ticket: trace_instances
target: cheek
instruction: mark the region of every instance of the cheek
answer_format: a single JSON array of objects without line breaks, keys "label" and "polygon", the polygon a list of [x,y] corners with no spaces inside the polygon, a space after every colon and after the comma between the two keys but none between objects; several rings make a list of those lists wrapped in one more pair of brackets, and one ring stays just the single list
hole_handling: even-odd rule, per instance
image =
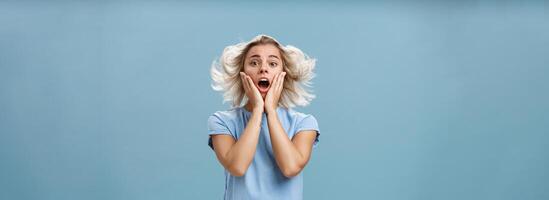
[{"label": "cheek", "polygon": [[243,69],[243,71],[249,74],[250,73],[254,72],[256,69],[256,68],[249,66],[245,65]]},{"label": "cheek", "polygon": [[246,67],[244,67],[243,72],[249,75],[250,73],[251,75],[251,71],[250,68]]},{"label": "cheek", "polygon": [[281,68],[277,68],[276,70],[276,74],[282,73],[284,71],[283,68],[279,67]]}]

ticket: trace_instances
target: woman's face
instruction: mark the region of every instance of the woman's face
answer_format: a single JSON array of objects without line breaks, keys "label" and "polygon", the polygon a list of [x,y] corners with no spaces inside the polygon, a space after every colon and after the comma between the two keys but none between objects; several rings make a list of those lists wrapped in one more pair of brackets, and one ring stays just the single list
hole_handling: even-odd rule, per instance
[{"label": "woman's face", "polygon": [[264,99],[269,90],[275,76],[283,71],[283,62],[280,53],[279,49],[275,46],[271,44],[262,44],[251,47],[247,54],[244,63],[244,71],[247,75],[251,77],[255,85],[258,89]]}]

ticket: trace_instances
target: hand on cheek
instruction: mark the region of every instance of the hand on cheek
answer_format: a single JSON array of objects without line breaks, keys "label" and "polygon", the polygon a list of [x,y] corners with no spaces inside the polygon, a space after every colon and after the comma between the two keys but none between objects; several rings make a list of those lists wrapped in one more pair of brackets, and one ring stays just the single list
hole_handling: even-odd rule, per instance
[{"label": "hand on cheek", "polygon": [[240,75],[241,81],[247,97],[253,107],[254,110],[259,109],[263,112],[264,107],[264,103],[263,98],[261,94],[253,82],[253,80],[247,75],[243,72],[240,72]]},{"label": "hand on cheek", "polygon": [[286,73],[287,72],[281,72],[274,77],[273,83],[267,94],[265,98],[265,109],[266,113],[275,112],[278,105],[281,94],[283,87],[284,80]]}]

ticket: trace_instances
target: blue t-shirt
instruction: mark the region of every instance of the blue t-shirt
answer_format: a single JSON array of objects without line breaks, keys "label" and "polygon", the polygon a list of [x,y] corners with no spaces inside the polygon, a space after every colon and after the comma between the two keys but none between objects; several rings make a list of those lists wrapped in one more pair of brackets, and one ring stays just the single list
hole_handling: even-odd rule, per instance
[{"label": "blue t-shirt", "polygon": [[[259,138],[255,154],[252,162],[244,175],[240,177],[233,176],[225,169],[225,188],[224,199],[228,200],[237,199],[261,199],[263,200],[276,199],[299,200],[303,198],[303,178],[302,173],[290,178],[285,177],[281,172],[276,162],[273,152],[268,128],[267,115],[263,113]],[[219,111],[210,116],[208,120],[208,144],[213,151],[212,141],[210,136],[217,134],[230,134],[237,141],[243,132],[252,113],[242,107],[238,107],[227,111]],[[319,138],[319,131],[316,119],[311,115],[298,112],[292,109],[277,107],[277,113],[280,121],[289,138],[293,138],[294,135],[303,130],[314,130],[318,132],[312,148],[316,148]]]}]

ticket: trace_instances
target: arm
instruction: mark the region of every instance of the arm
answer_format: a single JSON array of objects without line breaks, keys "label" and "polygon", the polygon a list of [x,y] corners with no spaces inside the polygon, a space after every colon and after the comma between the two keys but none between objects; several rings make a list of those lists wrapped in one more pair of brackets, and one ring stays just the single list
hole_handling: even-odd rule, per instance
[{"label": "arm", "polygon": [[317,133],[313,130],[306,130],[296,133],[292,140],[289,139],[281,124],[275,111],[272,111],[273,114],[268,114],[267,118],[271,141],[276,161],[283,175],[289,178],[298,175],[303,169],[309,161],[313,146]]},{"label": "arm", "polygon": [[251,78],[242,72],[240,74],[243,87],[248,98],[248,104],[252,106],[252,114],[239,140],[236,142],[232,136],[224,135],[217,135],[212,138],[212,141],[216,155],[221,164],[234,176],[243,176],[246,172],[254,157],[258,141],[261,124],[262,116],[264,109],[264,103],[261,95],[255,86]]},{"label": "arm", "polygon": [[265,108],[273,151],[275,155],[275,159],[283,175],[289,178],[298,175],[306,165],[309,160],[313,145],[316,138],[316,131],[302,131],[295,134],[291,142],[281,124],[277,114],[276,109],[283,88],[284,78],[287,73],[283,72],[276,75],[273,84],[266,97],[265,102]]},{"label": "arm", "polygon": [[237,142],[232,136],[220,134],[220,135],[212,135],[212,141],[216,155],[220,163],[234,176],[243,176],[251,163],[255,154],[258,141],[262,115],[262,111],[255,111],[254,109],[250,118],[244,131]]}]

